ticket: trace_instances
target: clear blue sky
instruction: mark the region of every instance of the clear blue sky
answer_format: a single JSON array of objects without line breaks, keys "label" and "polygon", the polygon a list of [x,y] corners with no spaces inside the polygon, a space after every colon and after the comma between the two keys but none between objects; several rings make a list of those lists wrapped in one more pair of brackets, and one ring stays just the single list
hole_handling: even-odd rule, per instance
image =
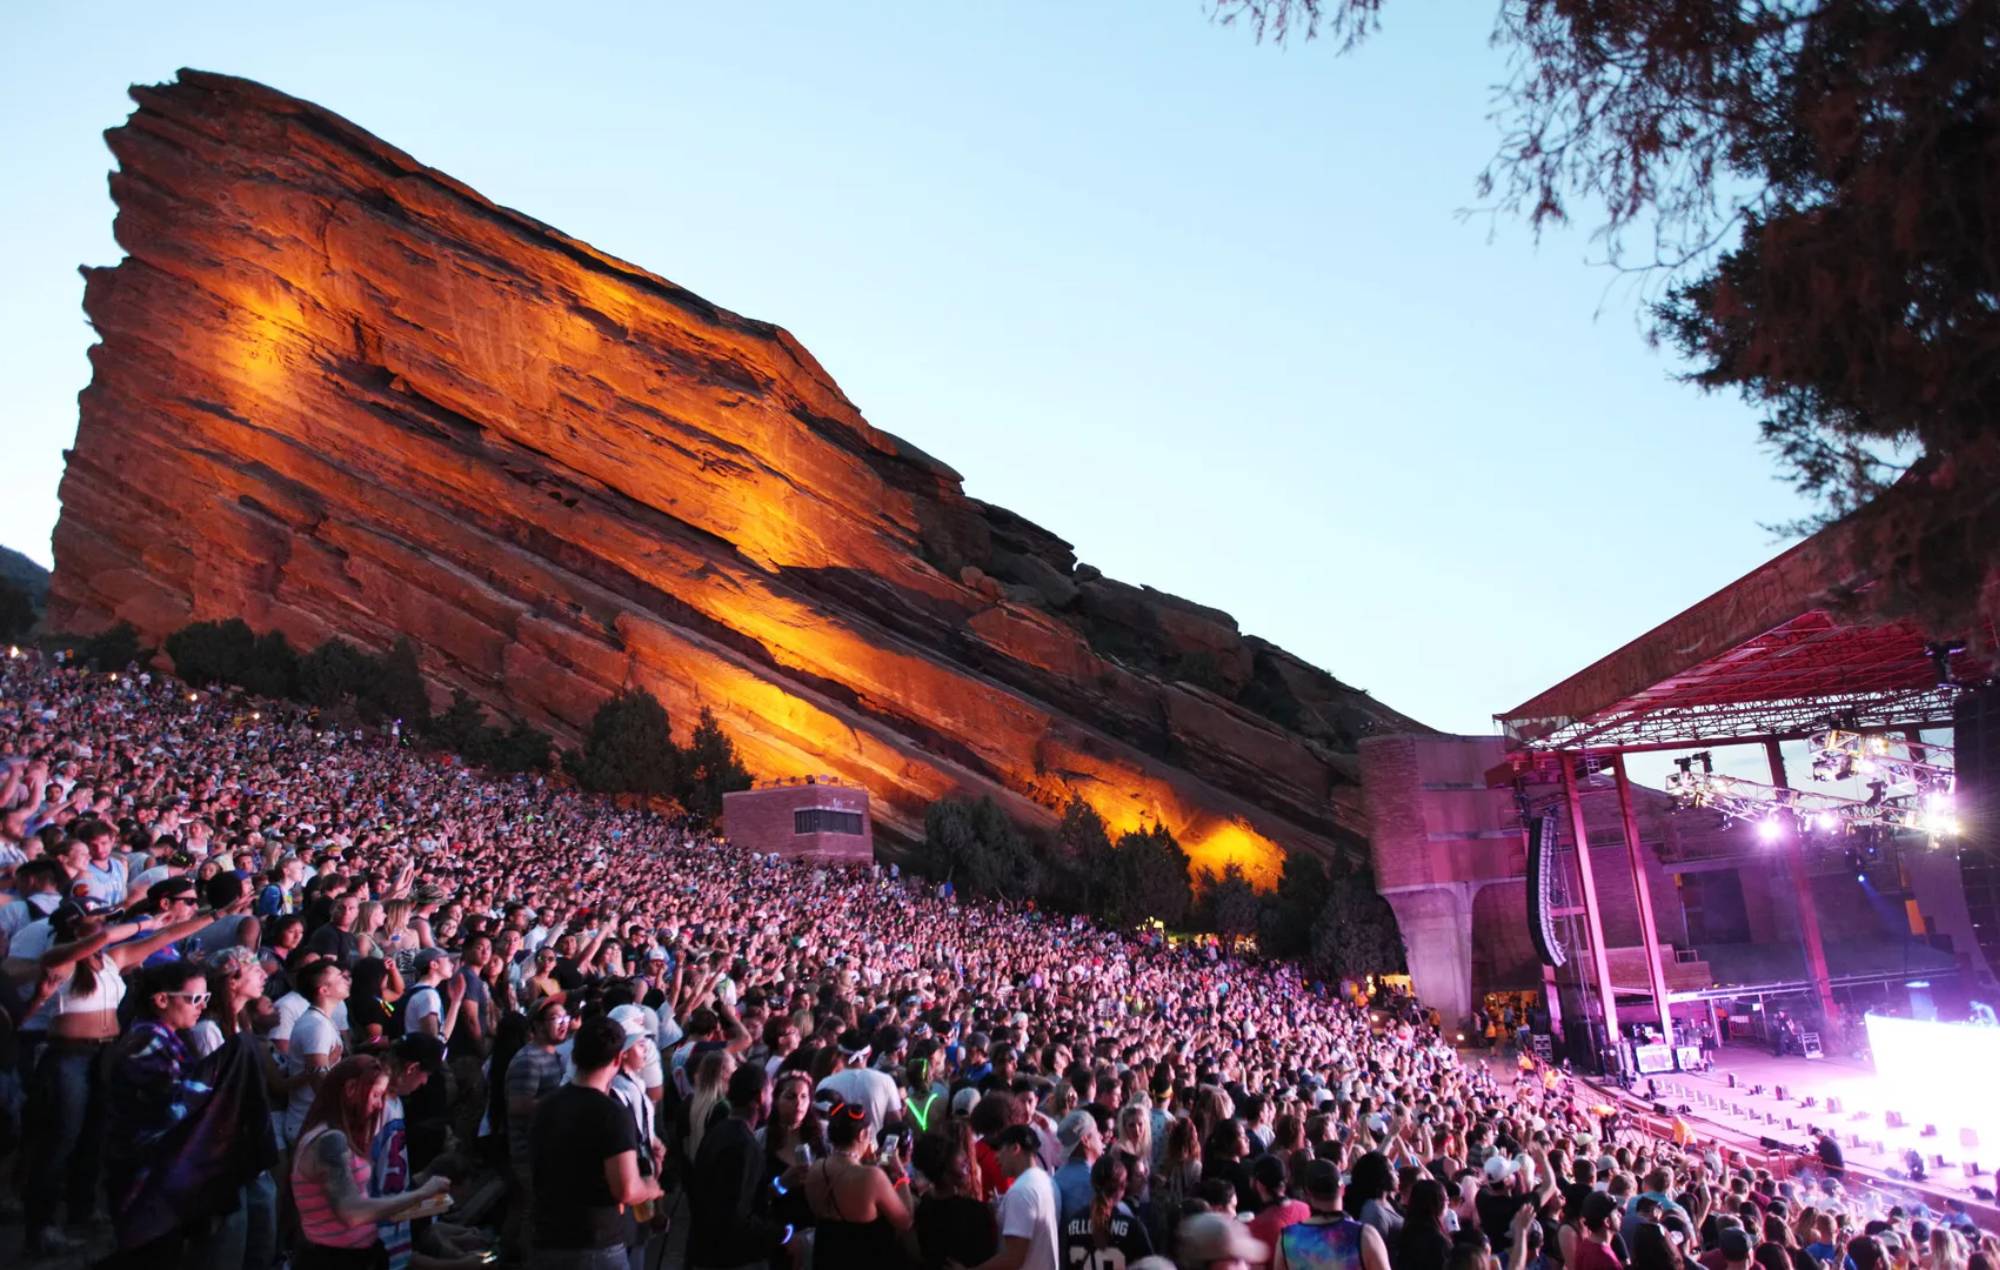
[{"label": "clear blue sky", "polygon": [[1494,0],[1392,3],[1382,35],[1347,58],[1316,44],[1279,51],[1209,22],[1199,0],[1148,3],[868,4],[283,4],[10,3],[0,17],[0,117],[5,117],[0,286],[0,540],[46,562],[62,459],[88,372],[78,264],[115,261],[101,131],[125,118],[127,84],[165,80],[184,65],[247,76],[323,104],[479,190],[745,314],[782,323],[809,346],[871,420],[962,470],[970,492],[1045,523],[1107,573],[1199,599],[1427,723],[1466,732],[1746,571],[1778,549],[1760,526],[1799,510],[1757,444],[1749,409],[1678,385],[1581,231],[1534,241],[1520,223],[1456,220],[1494,143],[1487,93],[1503,68],[1486,41]]}]

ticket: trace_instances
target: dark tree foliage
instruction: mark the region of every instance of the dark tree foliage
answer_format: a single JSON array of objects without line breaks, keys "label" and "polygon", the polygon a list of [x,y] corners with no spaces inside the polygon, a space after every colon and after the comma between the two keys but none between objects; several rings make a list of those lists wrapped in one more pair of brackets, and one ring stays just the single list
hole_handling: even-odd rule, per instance
[{"label": "dark tree foliage", "polygon": [[1207,873],[1201,900],[1204,926],[1220,938],[1225,949],[1231,950],[1258,930],[1262,901],[1239,864],[1231,862],[1220,874]]},{"label": "dark tree foliage", "polygon": [[1056,831],[1052,856],[1055,863],[1052,874],[1059,872],[1062,888],[1069,894],[1052,897],[1059,907],[1075,911],[1099,911],[1107,904],[1116,884],[1114,849],[1105,822],[1089,804],[1080,798],[1072,798]]},{"label": "dark tree foliage", "polygon": [[504,729],[488,724],[484,708],[464,690],[455,690],[446,710],[432,717],[425,734],[431,743],[462,756],[468,761],[503,772],[547,771],[552,765],[553,741],[547,733],[519,721]]},{"label": "dark tree foliage", "polygon": [[444,711],[433,716],[429,726],[429,737],[440,747],[476,759],[476,751],[485,745],[492,730],[486,721],[486,713],[483,706],[462,689],[454,689],[448,706]]},{"label": "dark tree foliage", "polygon": [[1355,868],[1331,873],[1327,897],[1312,931],[1309,958],[1314,967],[1329,978],[1358,977],[1371,973],[1401,973],[1405,968],[1405,954],[1399,928],[1387,903],[1377,892],[1371,871]]},{"label": "dark tree foliage", "polygon": [[1329,891],[1328,872],[1321,860],[1301,852],[1288,852],[1276,889],[1262,904],[1259,916],[1259,933],[1262,950],[1274,956],[1305,959],[1311,952],[1313,927],[1325,906]]},{"label": "dark tree foliage", "polygon": [[274,698],[293,699],[299,695],[300,660],[282,631],[269,631],[257,636],[252,644],[247,660],[233,682],[251,693]]},{"label": "dark tree foliage", "polygon": [[1115,842],[1111,888],[1100,908],[1116,924],[1129,925],[1156,919],[1170,927],[1178,926],[1189,914],[1193,900],[1189,857],[1174,837],[1163,825],[1156,823],[1146,830],[1126,833]]},{"label": "dark tree foliage", "polygon": [[24,639],[39,618],[32,598],[26,590],[10,580],[0,579],[0,640],[16,641]]},{"label": "dark tree foliage", "polygon": [[142,646],[136,629],[129,621],[121,621],[110,628],[83,641],[76,649],[77,660],[95,669],[108,672],[122,670],[132,664],[146,659],[147,651]]},{"label": "dark tree foliage", "polygon": [[751,775],[740,759],[732,742],[710,710],[703,706],[688,744],[678,760],[679,798],[687,812],[711,824],[721,815],[724,793],[749,789],[752,783]]},{"label": "dark tree foliage", "polygon": [[[1511,75],[1495,98],[1501,143],[1478,188],[1494,210],[1522,214],[1535,226],[1567,221],[1573,207],[1593,208],[1610,261],[1654,278],[1653,332],[1694,362],[1692,380],[1706,389],[1735,391],[1764,412],[1763,435],[1789,477],[1833,519],[1903,484],[1859,529],[1863,564],[1878,583],[1859,598],[1878,614],[1915,616],[1938,635],[1982,634],[1972,617],[2000,598],[2000,178],[2000,4],[1972,0],[1502,0],[1494,40],[1510,54]],[[1328,36],[1348,48],[1375,30],[1382,0],[1215,0],[1214,13],[1274,41]]]},{"label": "dark tree foliage", "polygon": [[679,752],[673,740],[666,708],[647,690],[632,687],[607,700],[595,712],[581,751],[572,754],[571,772],[586,790],[665,797],[676,793]]},{"label": "dark tree foliage", "polygon": [[[359,703],[368,695],[377,671],[375,660],[345,640],[330,638],[301,658],[298,672],[299,696],[308,703],[325,708],[333,708],[350,703]],[[172,653],[172,639],[168,650]]]},{"label": "dark tree foliage", "polygon": [[942,798],[927,810],[924,839],[918,850],[921,867],[930,876],[951,880],[957,888],[971,895],[1019,900],[1036,895],[1039,885],[1039,864],[1028,841],[989,796],[974,802]]},{"label": "dark tree foliage", "polygon": [[503,731],[496,728],[488,729],[479,752],[468,756],[472,760],[502,772],[546,772],[552,768],[554,759],[554,743],[549,734],[524,722],[517,721]]},{"label": "dark tree foliage", "polygon": [[421,728],[429,719],[428,695],[414,646],[407,637],[400,638],[385,657],[380,659],[375,677],[364,697],[364,702],[383,719],[398,721],[408,727]]},{"label": "dark tree foliage", "polygon": [[166,652],[173,662],[176,675],[184,681],[199,686],[238,683],[253,664],[257,643],[257,636],[242,619],[232,618],[220,622],[210,621],[192,623],[170,634],[164,642]]}]

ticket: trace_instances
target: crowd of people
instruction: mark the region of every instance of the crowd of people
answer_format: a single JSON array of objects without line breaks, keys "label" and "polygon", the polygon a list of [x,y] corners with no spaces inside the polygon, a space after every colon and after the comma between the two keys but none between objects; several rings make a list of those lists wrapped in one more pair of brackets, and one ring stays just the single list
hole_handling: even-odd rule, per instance
[{"label": "crowd of people", "polygon": [[1716,1152],[1623,1129],[1559,1073],[1462,1058],[1414,1001],[1380,996],[1366,1004],[1297,970],[1014,906],[959,901],[877,869],[832,870],[757,856],[665,817],[533,776],[499,778],[284,704],[206,693],[137,667],[106,675],[24,652],[0,665],[0,998],[0,1132],[28,1257],[76,1257],[77,1237],[109,1223],[112,1264],[234,1270],[468,1270],[496,1263],[562,1270],[896,1270],[1235,1270],[1607,1270],[1996,1270],[1996,1243],[1957,1212],[1891,1205],[1829,1177],[1779,1178]]}]

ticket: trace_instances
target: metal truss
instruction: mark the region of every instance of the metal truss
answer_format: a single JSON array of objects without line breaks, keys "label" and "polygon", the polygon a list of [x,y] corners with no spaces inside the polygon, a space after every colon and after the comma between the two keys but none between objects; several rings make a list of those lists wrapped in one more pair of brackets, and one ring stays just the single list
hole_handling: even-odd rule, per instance
[{"label": "metal truss", "polygon": [[1647,703],[1605,711],[1589,718],[1565,721],[1531,744],[1537,749],[1645,750],[1748,743],[1808,736],[1835,727],[1867,731],[1950,725],[1955,688],[1946,684],[1917,689],[1837,693],[1773,700],[1696,704]]}]

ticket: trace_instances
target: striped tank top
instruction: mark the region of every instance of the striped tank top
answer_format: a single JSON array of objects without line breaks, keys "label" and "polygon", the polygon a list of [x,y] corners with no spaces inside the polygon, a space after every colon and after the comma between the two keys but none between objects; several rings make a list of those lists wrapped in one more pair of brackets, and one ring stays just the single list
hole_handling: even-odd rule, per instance
[{"label": "striped tank top", "polygon": [[[309,1243],[323,1247],[349,1249],[367,1249],[378,1243],[379,1233],[373,1221],[351,1226],[341,1219],[334,1209],[324,1181],[307,1176],[299,1167],[315,1141],[329,1129],[321,1124],[301,1138],[296,1147],[291,1175],[293,1193],[303,1235]],[[355,1150],[349,1143],[350,1168],[357,1193],[368,1195],[372,1169],[368,1152]]]}]

